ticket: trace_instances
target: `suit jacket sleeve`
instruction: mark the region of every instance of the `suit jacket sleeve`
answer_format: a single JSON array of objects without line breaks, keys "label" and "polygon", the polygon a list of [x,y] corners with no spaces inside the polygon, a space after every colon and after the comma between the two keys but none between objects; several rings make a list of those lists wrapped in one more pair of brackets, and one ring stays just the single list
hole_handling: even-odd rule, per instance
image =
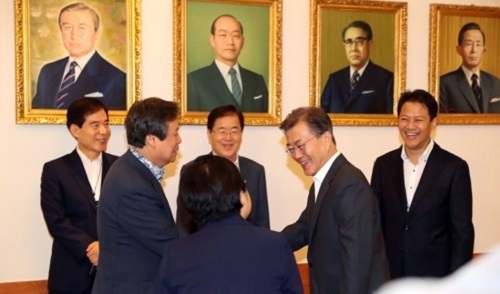
[{"label": "suit jacket sleeve", "polygon": [[288,226],[284,228],[282,232],[288,241],[291,246],[293,251],[296,251],[307,245],[308,245],[308,232],[309,220],[312,214],[314,206],[314,185],[310,188],[307,205],[305,209],[301,214],[299,218],[295,223]]},{"label": "suit jacket sleeve", "polygon": [[473,258],[472,257],[473,248],[474,242],[474,230],[472,222],[472,198],[471,183],[468,166],[466,162],[462,160],[459,164],[455,172],[455,175],[450,186],[450,217],[452,246],[451,269],[451,273]]},{"label": "suit jacket sleeve", "polygon": [[72,220],[67,217],[65,211],[63,186],[66,184],[71,185],[74,183],[62,183],[60,176],[60,170],[53,164],[45,164],[42,171],[41,188],[41,207],[49,231],[53,238],[59,243],[77,260],[83,260],[86,256],[86,249],[90,243],[96,240],[86,232],[73,224]]},{"label": "suit jacket sleeve", "polygon": [[121,196],[121,202],[118,217],[120,222],[135,239],[150,250],[161,256],[164,251],[166,242],[177,238],[177,229],[171,225],[174,224],[173,218],[170,222],[168,217],[172,217],[170,212],[166,212],[165,209],[170,209],[161,205],[159,197],[164,197],[163,193],[160,195],[157,190],[151,187],[151,189],[145,188],[148,186],[141,186],[141,187]]}]

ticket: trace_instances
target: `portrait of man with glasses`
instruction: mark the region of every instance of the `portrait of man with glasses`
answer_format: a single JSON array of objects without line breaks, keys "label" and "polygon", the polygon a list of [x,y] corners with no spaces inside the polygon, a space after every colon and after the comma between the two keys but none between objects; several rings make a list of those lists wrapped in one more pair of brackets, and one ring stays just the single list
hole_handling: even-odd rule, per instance
[{"label": "portrait of man with glasses", "polygon": [[348,66],[330,74],[321,96],[321,108],[330,113],[357,113],[380,114],[393,114],[394,88],[394,74],[390,71],[374,63],[370,59],[370,53],[373,47],[373,34],[370,25],[364,21],[357,20],[352,22],[343,29],[341,34],[344,45],[346,56],[349,63]]}]

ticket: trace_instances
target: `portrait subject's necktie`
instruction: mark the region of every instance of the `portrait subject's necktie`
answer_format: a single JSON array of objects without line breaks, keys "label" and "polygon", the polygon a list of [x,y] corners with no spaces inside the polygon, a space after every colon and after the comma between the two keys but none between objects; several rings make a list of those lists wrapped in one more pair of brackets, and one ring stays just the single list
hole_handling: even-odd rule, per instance
[{"label": "portrait subject's necktie", "polygon": [[352,76],[350,84],[350,89],[351,93],[352,91],[355,87],[357,84],[359,80],[360,76],[358,72],[359,71],[355,71]]},{"label": "portrait subject's necktie", "polygon": [[241,88],[236,75],[236,70],[233,68],[232,67],[229,71],[229,73],[231,77],[232,93],[232,94],[240,106],[242,102],[242,93]]},{"label": "portrait subject's necktie", "polygon": [[70,68],[67,74],[64,76],[60,89],[58,93],[58,97],[56,101],[56,108],[61,109],[65,104],[65,98],[69,93],[70,88],[75,82],[75,68],[78,64],[74,61],[70,63]]},{"label": "portrait subject's necktie", "polygon": [[483,111],[482,108],[482,94],[481,89],[478,83],[478,76],[475,74],[474,73],[471,77],[472,82],[471,87],[473,91],[475,97],[481,110],[481,112]]}]

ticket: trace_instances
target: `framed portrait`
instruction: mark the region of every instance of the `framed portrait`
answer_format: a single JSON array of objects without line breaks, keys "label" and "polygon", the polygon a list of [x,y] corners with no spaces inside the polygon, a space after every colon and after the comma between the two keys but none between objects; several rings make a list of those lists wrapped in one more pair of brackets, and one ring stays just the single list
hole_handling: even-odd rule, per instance
[{"label": "framed portrait", "polygon": [[321,107],[329,113],[335,125],[363,126],[396,125],[397,121],[395,113],[397,96],[405,87],[406,82],[407,4],[396,2],[312,0],[310,12],[310,83],[311,87],[310,98],[310,105]]},{"label": "framed portrait", "polygon": [[16,123],[21,124],[66,124],[66,110],[72,102],[85,97],[99,99],[108,107],[110,124],[123,124],[128,109],[141,95],[140,83],[141,79],[140,0],[85,0],[81,2],[74,0],[15,0],[16,88]]},{"label": "framed portrait", "polygon": [[430,91],[438,99],[440,107],[438,120],[440,124],[500,124],[500,36],[499,32],[500,24],[500,7],[487,7],[431,4],[430,29],[429,83]]},{"label": "framed portrait", "polygon": [[206,123],[208,113],[217,106],[233,104],[245,114],[245,125],[279,125],[281,118],[281,56],[282,0],[174,0],[174,100],[179,103],[181,111],[180,123],[184,124],[201,125]]}]

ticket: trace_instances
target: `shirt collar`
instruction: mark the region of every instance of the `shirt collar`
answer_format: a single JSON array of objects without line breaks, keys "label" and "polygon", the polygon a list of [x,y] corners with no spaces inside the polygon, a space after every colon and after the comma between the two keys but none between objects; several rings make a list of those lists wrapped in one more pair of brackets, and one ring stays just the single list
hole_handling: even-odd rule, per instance
[{"label": "shirt collar", "polygon": [[68,68],[72,61],[76,61],[80,69],[83,69],[92,57],[96,52],[95,48],[94,50],[93,50],[89,53],[77,59],[72,58],[71,56],[69,57],[68,66]]},{"label": "shirt collar", "polygon": [[158,181],[161,181],[165,172],[163,168],[157,166],[150,161],[141,154],[134,148],[131,145],[129,149],[134,156],[149,169]]},{"label": "shirt collar", "polygon": [[93,160],[91,160],[83,153],[77,145],[76,150],[80,158],[85,165],[91,165],[96,162],[99,163],[103,162],[102,161],[102,153],[101,151],[97,159]]},{"label": "shirt collar", "polygon": [[341,154],[338,150],[320,169],[313,177],[313,180],[316,182],[322,183],[325,177],[331,166],[335,160]]},{"label": "shirt collar", "polygon": [[[225,77],[229,76],[229,73],[228,73],[231,67],[224,63],[216,59],[215,58],[215,63],[217,67],[223,76]],[[234,68],[237,74],[238,77],[239,75],[239,64],[237,63],[231,68]]]},{"label": "shirt collar", "polygon": [[462,65],[461,67],[467,79],[467,81],[471,82],[470,81],[472,76],[474,74],[476,74],[479,82],[480,79],[480,70],[479,70],[476,72],[475,73],[471,71],[464,66]]},{"label": "shirt collar", "polygon": [[[427,147],[423,153],[419,158],[418,162],[420,163],[424,161],[426,162],[435,144],[432,138],[431,137],[430,142]],[[406,153],[404,144],[402,150],[401,154],[401,158],[404,160],[409,160],[409,158]]]},{"label": "shirt collar", "polygon": [[[361,77],[368,64],[370,63],[370,60],[368,60],[362,68],[356,71],[359,73],[360,77]],[[350,76],[352,77],[353,74],[356,70],[351,67],[350,68]]]}]

